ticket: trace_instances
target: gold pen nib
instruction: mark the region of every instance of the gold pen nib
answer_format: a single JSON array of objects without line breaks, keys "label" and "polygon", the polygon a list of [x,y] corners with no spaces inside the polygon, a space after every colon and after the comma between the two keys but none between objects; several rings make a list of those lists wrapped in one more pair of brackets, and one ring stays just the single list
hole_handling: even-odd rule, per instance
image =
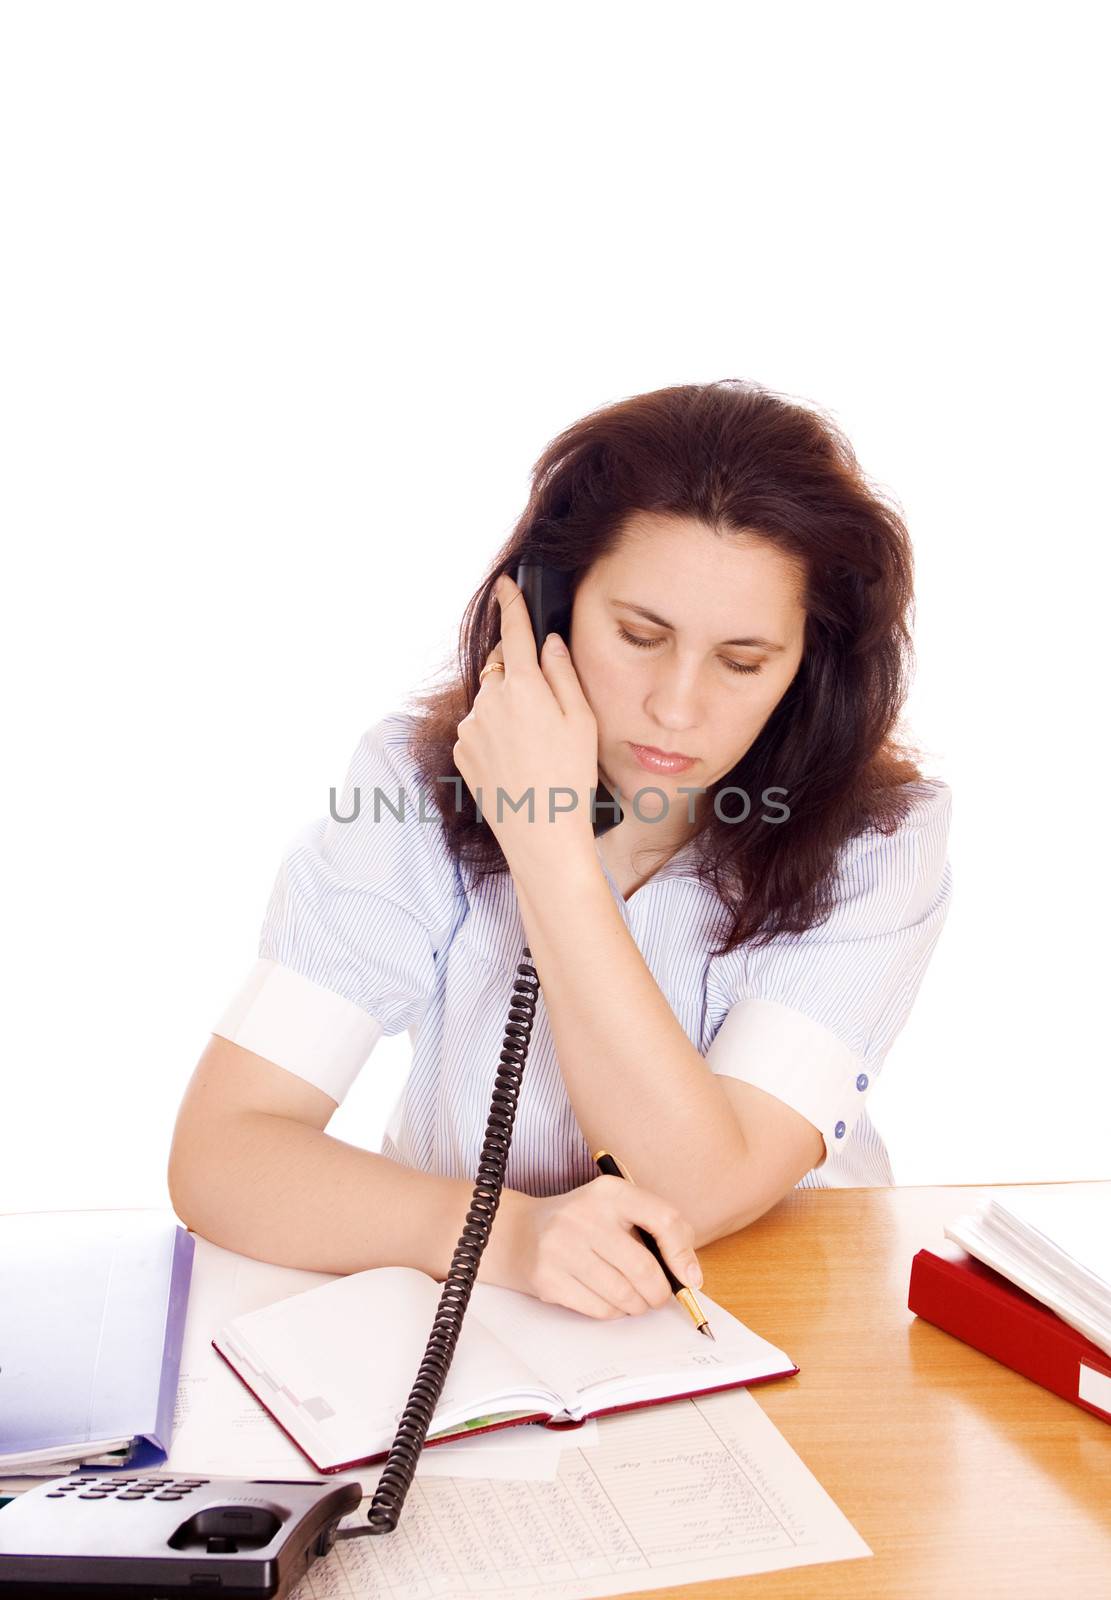
[{"label": "gold pen nib", "polygon": [[675,1297],[687,1311],[699,1331],[714,1340],[714,1336],[693,1292],[688,1287],[684,1286],[675,1291]]}]

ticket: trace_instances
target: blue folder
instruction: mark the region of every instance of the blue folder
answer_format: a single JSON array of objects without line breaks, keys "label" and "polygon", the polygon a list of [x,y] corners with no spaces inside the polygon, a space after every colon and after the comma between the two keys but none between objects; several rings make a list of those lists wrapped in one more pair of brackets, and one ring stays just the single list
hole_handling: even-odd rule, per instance
[{"label": "blue folder", "polygon": [[0,1217],[0,1456],[56,1448],[78,1461],[93,1443],[121,1439],[135,1442],[127,1464],[145,1467],[163,1459],[170,1444],[193,1254],[193,1238],[164,1212],[101,1211],[97,1212],[44,1212]]}]

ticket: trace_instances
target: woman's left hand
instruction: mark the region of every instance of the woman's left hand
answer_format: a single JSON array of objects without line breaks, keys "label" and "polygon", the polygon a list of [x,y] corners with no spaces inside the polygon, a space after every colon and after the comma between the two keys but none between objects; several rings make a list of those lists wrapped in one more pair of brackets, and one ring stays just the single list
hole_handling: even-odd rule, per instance
[{"label": "woman's left hand", "polygon": [[[483,679],[471,710],[458,725],[458,738],[452,752],[458,770],[500,844],[510,868],[539,860],[550,861],[594,838],[590,810],[592,789],[598,785],[596,720],[577,677],[570,654],[557,635],[549,635],[538,654],[526,602],[521,590],[505,573],[494,588],[501,608],[501,638],[487,660],[504,662],[505,672],[490,672]],[[516,812],[510,805],[525,800]]]}]

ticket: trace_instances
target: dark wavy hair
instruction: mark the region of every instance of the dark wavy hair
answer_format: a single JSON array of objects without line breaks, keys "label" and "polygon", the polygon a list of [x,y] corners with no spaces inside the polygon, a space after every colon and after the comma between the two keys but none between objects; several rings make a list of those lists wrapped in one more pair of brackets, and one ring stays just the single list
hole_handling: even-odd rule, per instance
[{"label": "dark wavy hair", "polygon": [[[442,814],[447,845],[476,880],[509,869],[495,835],[465,785],[435,782],[457,772],[452,755],[459,723],[474,704],[480,671],[500,635],[500,609],[492,587],[526,555],[571,573],[574,585],[619,539],[629,516],[639,510],[696,519],[716,533],[762,537],[802,565],[806,619],[801,666],[748,751],[703,799],[708,819],[699,834],[700,878],[713,886],[723,905],[724,932],[713,954],[816,926],[833,910],[838,854],[847,840],[870,827],[891,834],[908,812],[921,752],[897,739],[895,731],[912,672],[913,561],[908,532],[899,513],[866,478],[847,439],[828,416],[749,381],[730,379],[665,388],[631,397],[591,412],[556,436],[533,466],[528,503],[466,610],[460,630],[458,664],[431,691],[410,696],[409,713],[417,718],[409,748]],[[732,785],[755,797],[747,820],[725,822],[715,814],[714,796]],[[755,798],[774,786],[786,789],[791,816],[785,825],[762,823]]]}]

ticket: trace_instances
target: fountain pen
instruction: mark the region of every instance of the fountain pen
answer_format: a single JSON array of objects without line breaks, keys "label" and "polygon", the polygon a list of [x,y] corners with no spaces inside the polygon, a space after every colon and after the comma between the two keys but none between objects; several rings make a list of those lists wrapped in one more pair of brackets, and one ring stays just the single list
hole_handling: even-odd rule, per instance
[{"label": "fountain pen", "polygon": [[[699,1332],[714,1340],[714,1336],[692,1290],[677,1279],[666,1262],[655,1238],[634,1223],[634,1231],[654,1257],[663,1271],[673,1293],[690,1315]],[[627,1172],[610,1152],[601,1149],[593,1155],[595,1162],[603,1174],[621,1177],[629,1182],[633,1181]]]}]

